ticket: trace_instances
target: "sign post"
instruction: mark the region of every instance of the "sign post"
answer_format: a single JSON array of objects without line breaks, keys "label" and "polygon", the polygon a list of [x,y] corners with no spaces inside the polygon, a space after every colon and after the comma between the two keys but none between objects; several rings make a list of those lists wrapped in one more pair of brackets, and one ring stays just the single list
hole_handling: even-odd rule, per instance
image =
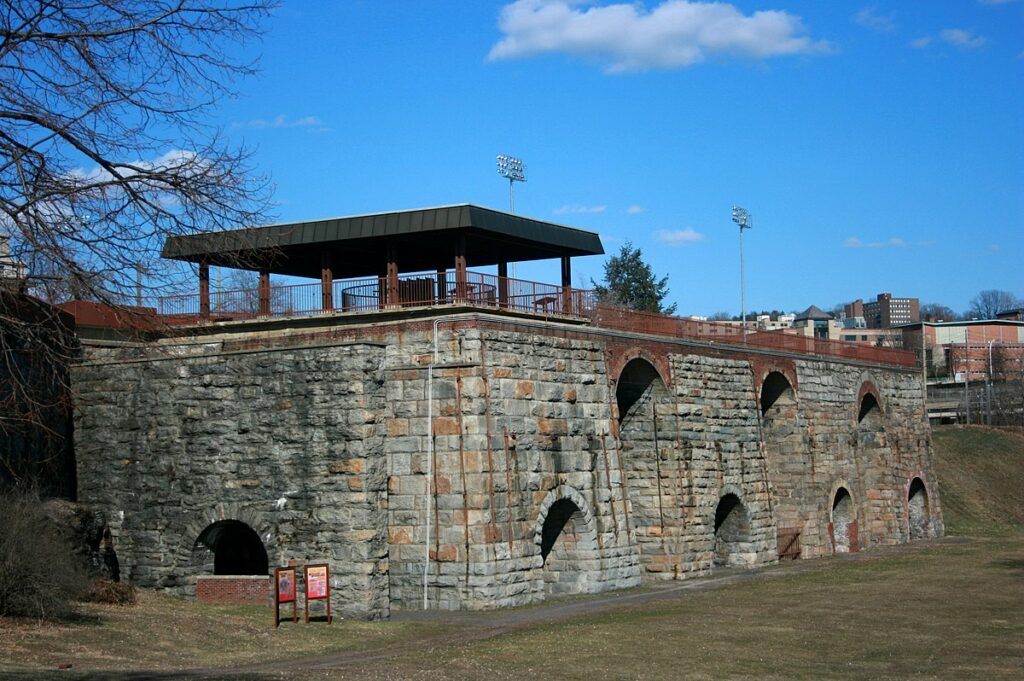
[{"label": "sign post", "polygon": [[329,565],[325,563],[321,564],[305,565],[304,570],[305,596],[305,622],[309,623],[309,601],[320,600],[326,600],[326,620],[329,625],[331,620]]},{"label": "sign post", "polygon": [[293,623],[298,623],[296,589],[296,567],[279,567],[274,569],[274,612],[275,628],[280,625],[280,607],[282,603],[291,603],[293,607]]}]

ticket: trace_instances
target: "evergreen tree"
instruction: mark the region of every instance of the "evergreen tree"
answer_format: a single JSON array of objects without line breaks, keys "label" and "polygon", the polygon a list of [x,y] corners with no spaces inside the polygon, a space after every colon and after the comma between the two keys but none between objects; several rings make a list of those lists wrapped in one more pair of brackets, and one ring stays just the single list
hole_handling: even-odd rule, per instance
[{"label": "evergreen tree", "polygon": [[604,266],[604,285],[592,281],[600,303],[623,305],[633,310],[668,314],[674,314],[677,305],[664,306],[663,301],[668,293],[668,276],[657,279],[648,264],[643,261],[641,250],[627,241],[621,248],[618,255],[610,257]]}]

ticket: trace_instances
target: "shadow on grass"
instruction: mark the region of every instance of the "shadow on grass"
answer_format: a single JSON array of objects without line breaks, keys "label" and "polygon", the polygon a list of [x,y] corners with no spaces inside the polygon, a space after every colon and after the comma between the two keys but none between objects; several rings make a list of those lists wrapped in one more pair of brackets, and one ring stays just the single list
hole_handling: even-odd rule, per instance
[{"label": "shadow on grass", "polygon": [[1011,558],[1002,560],[992,561],[987,564],[990,567],[1002,568],[1012,572],[1017,572],[1024,575],[1024,558]]}]

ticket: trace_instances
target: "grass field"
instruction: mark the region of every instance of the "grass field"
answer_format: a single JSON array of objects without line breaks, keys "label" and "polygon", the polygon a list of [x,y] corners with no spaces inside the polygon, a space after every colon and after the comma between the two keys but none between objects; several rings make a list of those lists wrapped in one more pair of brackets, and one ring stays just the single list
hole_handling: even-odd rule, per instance
[{"label": "grass field", "polygon": [[[207,606],[145,592],[136,607],[83,606],[80,620],[56,624],[0,620],[0,677],[130,679],[132,671],[146,672],[137,679],[179,678],[184,670],[213,669],[203,677],[254,679],[298,678],[361,679],[582,679],[1024,679],[1024,438],[978,429],[942,429],[934,434],[941,497],[951,538],[819,560],[788,563],[736,578],[725,586],[694,580],[592,601],[584,599],[583,615],[541,607],[491,613],[441,616],[432,621],[353,622],[272,628],[267,609]],[[215,671],[250,667],[237,676]]]},{"label": "grass field", "polygon": [[939,481],[941,500],[948,534],[986,535],[992,532],[1002,532],[1009,527],[1024,527],[1024,435],[977,427],[965,428],[947,426],[933,429],[933,444],[936,454],[935,467]]}]

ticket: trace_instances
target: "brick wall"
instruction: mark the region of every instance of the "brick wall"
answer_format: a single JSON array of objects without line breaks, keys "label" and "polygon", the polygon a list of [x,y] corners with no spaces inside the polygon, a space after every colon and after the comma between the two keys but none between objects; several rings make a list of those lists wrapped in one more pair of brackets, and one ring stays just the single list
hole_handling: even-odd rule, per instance
[{"label": "brick wall", "polygon": [[198,601],[207,603],[230,604],[245,604],[268,605],[270,601],[270,578],[266,576],[228,576],[201,576],[197,578],[196,587],[196,597]]}]

